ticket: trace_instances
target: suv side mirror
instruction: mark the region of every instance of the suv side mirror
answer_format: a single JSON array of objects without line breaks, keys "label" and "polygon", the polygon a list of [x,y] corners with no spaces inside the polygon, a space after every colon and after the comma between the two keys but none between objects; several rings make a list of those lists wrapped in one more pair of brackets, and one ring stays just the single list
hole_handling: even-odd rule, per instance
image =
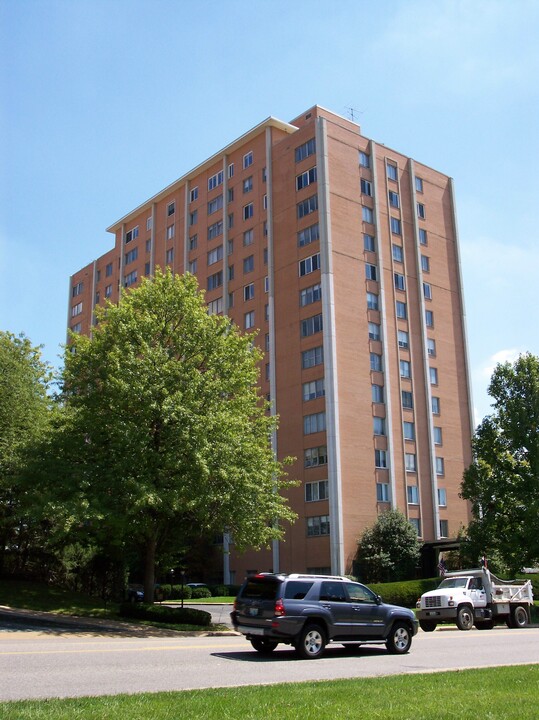
[{"label": "suv side mirror", "polygon": [[380,595],[376,595],[376,601],[377,605],[378,605],[382,604],[383,600],[381,596]]}]

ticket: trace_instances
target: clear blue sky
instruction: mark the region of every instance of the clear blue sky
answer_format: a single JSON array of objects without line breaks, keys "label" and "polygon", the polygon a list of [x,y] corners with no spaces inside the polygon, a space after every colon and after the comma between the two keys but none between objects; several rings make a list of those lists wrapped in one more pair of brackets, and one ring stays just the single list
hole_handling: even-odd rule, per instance
[{"label": "clear blue sky", "polygon": [[486,388],[495,361],[514,358],[522,350],[539,354],[538,314],[539,232],[536,203],[539,196],[539,1],[523,0],[196,0],[0,0],[0,329],[28,335],[34,344],[44,344],[44,357],[56,365],[65,338],[69,276],[113,246],[113,238],[104,228],[271,114],[287,122],[316,103],[345,116],[351,106],[365,134],[455,178],[476,419],[490,411]]}]

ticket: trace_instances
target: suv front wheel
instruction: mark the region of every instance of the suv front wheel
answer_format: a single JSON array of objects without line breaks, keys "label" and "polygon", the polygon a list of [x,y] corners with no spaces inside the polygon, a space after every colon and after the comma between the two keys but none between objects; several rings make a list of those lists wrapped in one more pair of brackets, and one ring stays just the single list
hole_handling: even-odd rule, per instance
[{"label": "suv front wheel", "polygon": [[306,659],[315,659],[321,657],[324,651],[326,643],[325,635],[323,630],[318,624],[307,624],[301,632],[295,645],[296,651],[301,658]]},{"label": "suv front wheel", "polygon": [[403,654],[408,652],[411,646],[412,636],[410,628],[406,623],[400,622],[396,622],[393,626],[389,635],[386,641],[386,646],[389,653],[396,654]]}]

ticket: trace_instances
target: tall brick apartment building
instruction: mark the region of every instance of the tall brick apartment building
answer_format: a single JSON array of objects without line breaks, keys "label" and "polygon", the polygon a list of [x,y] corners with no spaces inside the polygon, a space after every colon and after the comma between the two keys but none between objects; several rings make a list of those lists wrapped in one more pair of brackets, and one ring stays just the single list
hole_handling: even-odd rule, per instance
[{"label": "tall brick apartment building", "polygon": [[245,332],[259,331],[256,341],[266,353],[259,384],[281,420],[274,442],[278,456],[297,457],[290,474],[302,483],[289,491],[290,503],[300,517],[286,533],[286,540],[265,551],[237,555],[224,537],[223,581],[240,582],[248,569],[350,573],[359,535],[383,511],[394,506],[406,514],[429,549],[446,544],[469,519],[468,506],[458,496],[463,469],[471,462],[471,401],[454,193],[452,179],[362,135],[355,123],[316,106],[289,123],[270,117],[108,227],[115,238],[114,248],[71,276],[69,325],[74,332],[91,333],[94,305],[113,300],[159,266],[195,274],[205,291],[209,312],[228,314]]}]

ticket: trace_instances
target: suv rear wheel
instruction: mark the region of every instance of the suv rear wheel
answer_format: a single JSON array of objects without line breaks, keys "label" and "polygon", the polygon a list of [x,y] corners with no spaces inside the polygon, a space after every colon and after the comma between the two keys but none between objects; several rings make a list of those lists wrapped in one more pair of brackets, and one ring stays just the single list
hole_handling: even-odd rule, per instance
[{"label": "suv rear wheel", "polygon": [[304,659],[315,659],[321,657],[324,651],[326,643],[325,635],[323,630],[318,624],[307,624],[300,633],[295,648],[299,656]]},{"label": "suv rear wheel", "polygon": [[387,650],[392,654],[403,654],[408,652],[411,646],[412,636],[410,628],[407,624],[400,622],[396,622],[393,626],[389,635],[386,641]]},{"label": "suv rear wheel", "polygon": [[262,654],[267,655],[271,654],[276,648],[278,643],[266,639],[260,638],[251,638],[250,641],[254,649],[258,652]]}]

